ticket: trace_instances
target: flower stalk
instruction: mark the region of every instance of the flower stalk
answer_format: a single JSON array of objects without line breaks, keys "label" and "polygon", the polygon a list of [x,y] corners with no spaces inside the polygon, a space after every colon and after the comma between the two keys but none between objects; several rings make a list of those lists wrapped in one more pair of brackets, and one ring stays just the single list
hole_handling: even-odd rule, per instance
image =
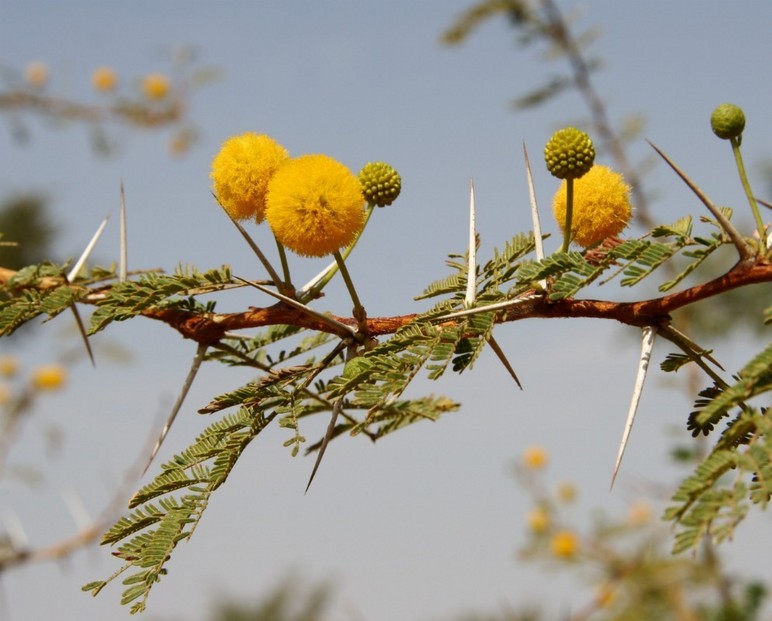
[{"label": "flower stalk", "polygon": [[740,137],[732,137],[730,141],[738,172],[741,182],[755,220],[756,227],[758,231],[759,237],[761,241],[766,240],[765,229],[761,214],[754,196],[746,173],[740,148]]}]

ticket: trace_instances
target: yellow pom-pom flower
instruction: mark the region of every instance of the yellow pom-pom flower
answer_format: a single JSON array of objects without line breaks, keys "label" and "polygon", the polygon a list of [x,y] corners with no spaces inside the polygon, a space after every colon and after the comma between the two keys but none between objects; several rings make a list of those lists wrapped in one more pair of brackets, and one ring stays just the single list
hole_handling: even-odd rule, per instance
[{"label": "yellow pom-pom flower", "polygon": [[579,540],[577,536],[573,531],[567,530],[556,532],[551,541],[551,550],[554,555],[560,558],[569,559],[574,557],[577,553],[579,549]]},{"label": "yellow pom-pom flower", "polygon": [[0,358],[0,375],[7,377],[11,377],[15,376],[18,371],[19,367],[19,363],[18,359],[12,356],[4,356]]},{"label": "yellow pom-pom flower", "polygon": [[[584,176],[574,181],[574,199],[571,237],[573,241],[584,247],[592,247],[608,237],[619,234],[629,223],[632,213],[630,198],[630,187],[620,174],[605,166],[596,165]],[[553,199],[553,209],[556,220],[561,228],[565,227],[567,195],[566,181],[563,181]]]},{"label": "yellow pom-pom flower", "polygon": [[548,459],[548,453],[542,446],[533,446],[528,448],[527,448],[523,455],[523,464],[526,469],[533,470],[542,469],[547,465]]},{"label": "yellow pom-pom flower", "polygon": [[35,88],[41,88],[46,85],[49,79],[49,70],[47,65],[41,61],[35,61],[28,64],[25,69],[24,78],[28,85]]},{"label": "yellow pom-pom flower", "polygon": [[568,482],[563,482],[558,486],[556,494],[558,499],[562,502],[567,503],[571,503],[576,499],[577,493],[576,487],[572,483]]},{"label": "yellow pom-pom flower", "polygon": [[146,76],[144,78],[141,86],[142,92],[147,99],[152,100],[160,100],[166,98],[170,91],[170,84],[168,79],[164,74],[154,73]]},{"label": "yellow pom-pom flower", "polygon": [[269,184],[265,216],[278,241],[294,252],[303,256],[318,257],[331,254],[350,244],[361,230],[364,224],[364,205],[365,201],[359,181],[346,166],[325,155],[313,154],[292,159],[276,172]]},{"label": "yellow pom-pom flower", "polygon": [[60,389],[64,385],[67,375],[66,369],[60,365],[52,364],[38,367],[32,371],[31,381],[34,388],[43,391],[51,391]]},{"label": "yellow pom-pom flower", "polygon": [[91,81],[92,87],[99,92],[108,92],[112,91],[116,88],[118,81],[118,76],[114,69],[107,67],[99,67],[92,72]]},{"label": "yellow pom-pom flower", "polygon": [[229,138],[223,145],[213,160],[211,172],[214,193],[226,212],[235,220],[255,218],[259,224],[264,218],[268,183],[276,171],[290,159],[287,150],[266,134],[247,133]]}]

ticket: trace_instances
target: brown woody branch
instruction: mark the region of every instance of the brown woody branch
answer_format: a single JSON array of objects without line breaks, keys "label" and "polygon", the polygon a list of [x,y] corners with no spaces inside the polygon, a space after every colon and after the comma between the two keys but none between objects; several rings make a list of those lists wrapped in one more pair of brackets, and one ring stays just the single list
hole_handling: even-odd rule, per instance
[{"label": "brown woody branch", "polygon": [[[635,302],[619,302],[600,300],[571,298],[552,301],[545,296],[535,298],[500,312],[496,322],[505,323],[532,318],[571,318],[575,317],[609,319],[633,326],[659,326],[669,322],[671,313],[680,308],[740,287],[772,281],[772,264],[767,258],[759,257],[754,260],[740,262],[724,274],[712,280],[669,295]],[[321,332],[336,333],[334,327],[303,311],[280,302],[268,307],[252,307],[243,312],[220,314],[215,313],[201,314],[174,308],[149,308],[142,312],[143,316],[167,323],[185,337],[204,344],[214,343],[223,338],[226,332],[275,325],[291,325]],[[367,333],[371,336],[390,335],[419,316],[414,313],[400,316],[366,318]],[[46,278],[37,283],[37,287],[43,289],[67,285],[62,279]],[[16,272],[0,267],[0,286],[7,284]],[[95,304],[103,295],[104,287],[100,287],[100,292],[85,296],[80,302]],[[355,318],[331,315],[333,319],[347,325],[357,326]],[[341,333],[340,337],[349,337],[349,333]]]},{"label": "brown woody branch", "polygon": [[[636,302],[620,302],[573,298],[551,301],[544,296],[502,312],[497,321],[503,323],[532,318],[569,318],[576,317],[610,319],[632,326],[657,326],[669,323],[670,313],[680,308],[740,287],[772,281],[772,264],[765,258],[752,262],[741,262],[718,278],[669,295]],[[301,311],[280,303],[269,307],[251,308],[246,312],[202,315],[176,309],[150,309],[142,313],[147,317],[162,321],[170,325],[184,336],[200,343],[211,343],[221,339],[226,332],[279,324],[292,325],[317,331],[334,332],[331,326]],[[399,316],[367,318],[367,333],[372,336],[391,334],[416,319],[417,313]],[[332,316],[339,322],[354,326],[356,322],[352,317]]]}]

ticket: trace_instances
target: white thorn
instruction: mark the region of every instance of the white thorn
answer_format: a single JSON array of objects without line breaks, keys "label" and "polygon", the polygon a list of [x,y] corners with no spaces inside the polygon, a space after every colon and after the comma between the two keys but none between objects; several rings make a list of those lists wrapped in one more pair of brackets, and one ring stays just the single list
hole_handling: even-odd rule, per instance
[{"label": "white thorn", "polygon": [[635,418],[647,372],[653,348],[656,332],[656,328],[652,326],[646,326],[642,328],[642,335],[641,356],[639,362],[637,374],[627,418],[622,438],[618,452],[611,482],[612,489],[618,473]]},{"label": "white thorn", "polygon": [[455,318],[493,311],[512,307],[542,298],[542,294],[534,294],[519,298],[493,303],[488,305],[457,311],[433,318],[432,321],[439,322]]},{"label": "white thorn", "polygon": [[476,221],[475,206],[474,185],[473,178],[470,182],[470,202],[469,225],[468,273],[467,274],[467,288],[465,298],[465,304],[468,308],[473,305],[476,299]]},{"label": "white thorn", "polygon": [[62,493],[63,498],[76,525],[80,530],[84,530],[90,526],[93,522],[89,515],[81,497],[72,491]]},{"label": "white thorn", "polygon": [[234,279],[253,287],[275,298],[280,300],[293,307],[303,311],[332,326],[341,330],[348,332],[353,335],[357,332],[353,327],[338,321],[324,314],[317,311],[294,299],[272,290],[257,283],[249,281],[234,275]]},{"label": "white thorn", "polygon": [[83,266],[88,259],[92,251],[103,232],[106,225],[109,219],[109,214],[103,221],[95,233],[73,268],[72,268],[67,276],[68,282],[72,282],[78,275]]},{"label": "white thorn", "polygon": [[24,529],[22,522],[15,513],[9,513],[4,514],[3,522],[9,538],[14,549],[25,549],[29,543],[29,540]]},{"label": "white thorn", "polygon": [[[536,259],[540,261],[544,258],[544,253],[542,236],[534,183],[532,173],[525,143],[523,143],[523,150],[525,162],[529,193],[532,220],[534,235]],[[540,281],[541,288],[546,288],[546,279]]]},{"label": "white thorn", "polygon": [[127,277],[127,234],[126,217],[125,194],[123,180],[121,180],[120,191],[120,251],[119,274],[119,281],[124,282]]},{"label": "white thorn", "polygon": [[300,290],[302,292],[306,292],[313,288],[316,284],[322,280],[331,270],[337,268],[337,262],[333,261],[303,286]]}]

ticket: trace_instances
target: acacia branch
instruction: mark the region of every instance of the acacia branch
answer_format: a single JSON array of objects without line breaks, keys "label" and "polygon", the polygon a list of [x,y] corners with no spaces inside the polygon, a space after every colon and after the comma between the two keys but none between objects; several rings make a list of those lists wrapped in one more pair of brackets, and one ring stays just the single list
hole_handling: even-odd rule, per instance
[{"label": "acacia branch", "polygon": [[[772,281],[772,264],[765,259],[753,263],[741,262],[718,278],[666,296],[633,302],[619,302],[591,299],[567,299],[552,301],[542,296],[508,309],[497,317],[498,324],[533,318],[586,318],[611,319],[632,326],[661,326],[670,322],[670,313],[678,309],[737,288]],[[243,312],[223,314],[197,314],[172,308],[150,309],[143,312],[144,316],[168,323],[185,337],[201,343],[212,343],[224,337],[224,332],[282,324],[331,333],[337,333],[329,324],[301,311],[280,303],[269,307],[253,308]],[[391,334],[420,316],[414,313],[389,317],[369,317],[365,323],[370,337]],[[357,326],[355,318],[330,315],[341,324]],[[351,335],[340,333],[342,339]]]},{"label": "acacia branch", "polygon": [[[741,261],[723,275],[712,280],[665,296],[632,302],[618,302],[605,300],[568,298],[560,300],[549,300],[546,295],[536,296],[530,291],[531,299],[499,312],[495,322],[504,323],[533,318],[584,318],[611,319],[630,326],[662,326],[670,322],[670,313],[678,309],[741,287],[772,281],[772,263],[764,256],[752,261]],[[301,310],[281,302],[267,307],[250,307],[247,311],[230,313],[198,313],[171,307],[145,309],[140,315],[167,323],[185,337],[202,344],[214,344],[224,338],[227,332],[276,325],[290,325],[316,331],[336,334],[342,338],[351,337],[350,332]],[[419,317],[418,313],[386,317],[368,317],[364,325],[368,335],[375,337],[391,334]],[[63,286],[82,288],[57,278],[42,278],[36,286],[39,290]],[[105,285],[80,298],[79,303],[97,304],[104,296]],[[329,314],[330,318],[346,326],[357,327],[356,318]],[[6,285],[17,272],[0,267],[0,286]],[[452,324],[452,319],[442,323]]]}]

